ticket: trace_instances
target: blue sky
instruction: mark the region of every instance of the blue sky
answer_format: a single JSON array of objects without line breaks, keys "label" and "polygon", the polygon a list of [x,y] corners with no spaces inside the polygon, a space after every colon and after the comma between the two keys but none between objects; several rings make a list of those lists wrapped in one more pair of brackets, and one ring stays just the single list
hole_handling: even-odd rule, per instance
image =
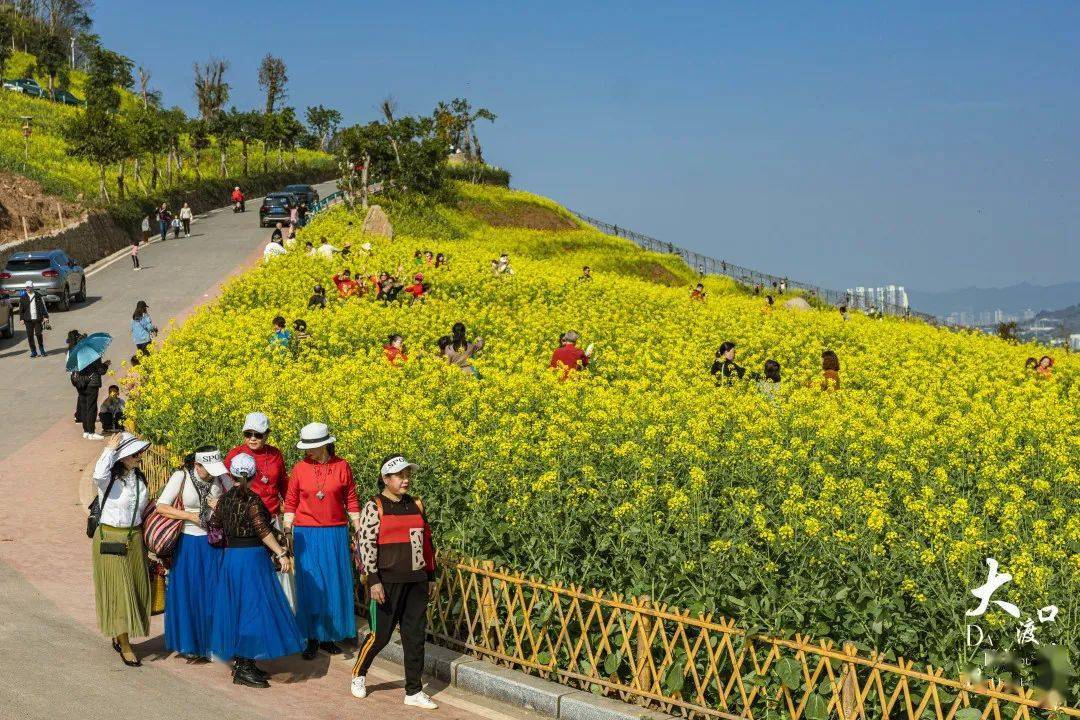
[{"label": "blue sky", "polygon": [[488,160],[511,170],[515,186],[552,197],[575,209],[740,264],[834,287],[893,282],[922,290],[1032,282],[1044,284],[1080,279],[1080,49],[1080,4],[1065,2],[836,3],[632,2],[395,2],[328,0],[308,4],[273,0],[169,3],[99,0],[94,22],[105,43],[148,67],[167,102],[192,109],[192,63],[215,55],[229,60],[234,103],[243,108],[261,105],[256,67],[268,50],[286,60],[290,77],[288,101],[299,108],[320,103],[339,108],[349,123],[375,119],[378,102],[391,94],[405,113],[428,113],[438,100],[463,95],[499,114],[496,124],[479,128]]}]

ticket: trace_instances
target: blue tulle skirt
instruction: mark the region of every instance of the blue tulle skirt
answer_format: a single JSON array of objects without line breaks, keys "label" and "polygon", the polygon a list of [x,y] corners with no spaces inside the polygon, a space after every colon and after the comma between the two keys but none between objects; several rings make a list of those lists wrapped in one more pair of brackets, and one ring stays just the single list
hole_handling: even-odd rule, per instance
[{"label": "blue tulle skirt", "polygon": [[209,657],[213,602],[221,561],[222,551],[210,546],[206,536],[181,534],[173,555],[166,586],[165,633],[165,647],[174,652],[201,657]]},{"label": "blue tulle skirt", "polygon": [[220,575],[214,595],[214,607],[210,643],[212,657],[217,660],[227,661],[237,657],[255,660],[266,660],[299,653],[305,644],[283,591],[277,579],[272,561],[266,550],[262,546],[247,548],[226,548],[223,552]]},{"label": "blue tulle skirt", "polygon": [[294,550],[296,558],[296,619],[302,633],[307,638],[322,641],[336,641],[356,638],[356,623],[354,609],[353,577],[347,526],[323,527],[307,527],[295,526],[294,531]]}]

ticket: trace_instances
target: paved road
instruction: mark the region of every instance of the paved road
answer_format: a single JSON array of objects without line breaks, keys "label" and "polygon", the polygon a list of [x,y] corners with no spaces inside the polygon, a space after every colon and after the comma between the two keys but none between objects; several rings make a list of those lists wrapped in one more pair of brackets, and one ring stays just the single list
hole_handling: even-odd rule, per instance
[{"label": "paved road", "polygon": [[[98,268],[88,278],[89,301],[65,313],[55,312],[47,358],[30,360],[23,332],[0,345],[0,370],[5,378],[0,394],[6,421],[0,439],[0,658],[0,718],[109,719],[144,716],[149,708],[159,718],[336,718],[358,711],[391,720],[415,717],[402,704],[401,668],[378,661],[368,682],[377,692],[363,702],[348,696],[349,660],[324,656],[310,663],[294,657],[266,665],[274,674],[271,691],[257,691],[232,685],[224,665],[191,666],[163,651],[161,617],[153,621],[150,638],[136,643],[145,667],[126,669],[95,627],[88,543],[83,532],[85,514],[78,487],[103,444],[81,439],[81,427],[73,423],[74,393],[65,373],[62,340],[68,329],[112,332],[115,340],[107,355],[117,364],[135,351],[128,330],[135,302],[146,299],[156,323],[166,332],[168,321],[216,294],[221,280],[257,259],[270,231],[257,228],[256,214],[218,210],[196,220],[192,237],[152,244],[139,251],[143,269],[134,273],[127,257]],[[522,720],[530,714],[437,686],[441,720]]]}]

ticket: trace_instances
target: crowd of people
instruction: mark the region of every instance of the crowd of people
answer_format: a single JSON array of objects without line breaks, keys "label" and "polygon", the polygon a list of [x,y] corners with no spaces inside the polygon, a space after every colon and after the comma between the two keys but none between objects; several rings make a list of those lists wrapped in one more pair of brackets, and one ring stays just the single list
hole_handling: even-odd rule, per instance
[{"label": "crowd of people", "polygon": [[169,567],[165,595],[164,646],[192,663],[231,662],[233,683],[254,688],[269,688],[269,674],[256,663],[297,654],[310,661],[320,652],[342,654],[341,642],[357,642],[356,587],[365,588],[371,627],[356,656],[349,690],[354,697],[367,697],[367,669],[397,628],[405,649],[406,705],[426,709],[438,707],[422,689],[426,606],[435,593],[435,545],[421,500],[409,494],[417,465],[394,453],[379,467],[378,493],[361,503],[349,463],[335,452],[336,439],[324,423],[310,423],[301,429],[295,446],[305,454],[288,472],[282,452],[270,444],[271,428],[268,416],[254,411],[245,417],[242,440],[223,456],[218,447],[202,445],[187,455],[155,500],[140,466],[149,443],[125,431],[112,436],[99,457],[93,475],[97,493],[87,530],[93,541],[93,578],[98,626],[127,667],[142,666],[131,639],[148,636],[157,564]]},{"label": "crowd of people", "polygon": [[[754,381],[763,392],[772,397],[781,382],[781,367],[779,362],[774,359],[766,359],[761,372],[750,372],[748,377],[746,368],[736,363],[736,346],[734,342],[724,341],[716,352],[714,361],[709,372],[715,377],[718,383],[731,383],[738,380],[748,379]],[[840,389],[840,365],[838,356],[834,351],[826,349],[822,352],[821,361],[822,373],[818,382],[821,391],[834,391]],[[813,386],[815,381],[811,380],[808,386]]]}]

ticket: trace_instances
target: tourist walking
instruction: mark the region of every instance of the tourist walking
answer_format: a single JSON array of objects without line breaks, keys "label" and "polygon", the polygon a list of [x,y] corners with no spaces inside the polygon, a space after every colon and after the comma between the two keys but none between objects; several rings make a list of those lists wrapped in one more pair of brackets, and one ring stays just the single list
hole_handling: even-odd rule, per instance
[{"label": "tourist walking", "polygon": [[221,560],[221,551],[209,544],[206,531],[213,508],[224,491],[222,482],[227,473],[218,448],[212,445],[204,445],[185,457],[181,468],[173,472],[157,501],[157,512],[164,517],[184,520],[183,528],[172,555],[166,590],[165,633],[165,648],[187,658],[190,663],[209,661],[213,608],[212,603]]},{"label": "tourist walking", "polygon": [[179,218],[182,224],[185,237],[190,237],[190,229],[193,218],[193,213],[189,203],[184,202],[179,212]]},{"label": "tourist walking", "polygon": [[303,657],[312,660],[320,648],[333,655],[342,651],[335,642],[356,637],[352,568],[347,523],[355,530],[359,528],[359,504],[350,465],[335,454],[334,438],[325,424],[315,422],[302,427],[296,448],[305,451],[305,458],[292,468],[286,492],[284,526],[293,529],[296,561],[296,620],[307,642]]},{"label": "tourist walking", "polygon": [[166,241],[168,231],[171,225],[172,215],[169,211],[166,204],[162,203],[157,213],[157,217],[159,225],[160,237],[162,241]]},{"label": "tourist walking", "polygon": [[141,224],[142,242],[149,242],[151,231],[151,218],[152,214],[147,214],[142,219]]},{"label": "tourist walking", "polygon": [[[102,378],[108,371],[110,361],[103,360],[99,357],[82,369],[72,373],[71,381],[78,394],[76,413],[76,420],[82,423],[84,439],[93,440],[102,440],[105,438],[96,432],[98,416],[98,397],[103,383]],[[85,337],[75,329],[68,334],[69,351],[81,340]]]},{"label": "tourist walking", "polygon": [[139,270],[140,266],[138,254],[139,244],[137,240],[132,242],[130,254],[134,270]]},{"label": "tourist walking", "polygon": [[711,374],[716,377],[718,382],[722,380],[731,380],[734,376],[741,380],[745,373],[745,369],[735,363],[736,346],[733,342],[725,341],[721,345],[717,351],[714,362],[710,370]]},{"label": "tourist walking", "polygon": [[779,386],[781,382],[781,368],[778,361],[771,359],[765,361],[763,369],[763,378],[757,381],[758,388],[767,396],[772,397]]},{"label": "tourist walking", "polygon": [[316,285],[313,289],[313,293],[308,302],[307,309],[325,309],[327,301],[326,292],[322,285]]},{"label": "tourist walking", "polygon": [[370,632],[362,644],[353,667],[352,694],[359,698],[367,697],[366,674],[373,660],[389,641],[396,625],[400,627],[401,642],[404,649],[405,687],[404,705],[433,710],[438,707],[422,689],[427,604],[435,595],[435,554],[431,529],[425,515],[422,501],[408,494],[417,465],[408,461],[402,455],[393,455],[382,464],[378,481],[380,493],[366,502],[360,519],[357,544],[369,600]]},{"label": "tourist walking", "polygon": [[218,501],[209,521],[209,528],[222,532],[225,538],[220,573],[214,589],[210,647],[214,659],[234,662],[233,683],[256,688],[269,688],[268,674],[256,666],[255,662],[295,654],[303,648],[303,638],[283,591],[274,576],[275,570],[288,571],[291,566],[290,557],[274,533],[269,514],[259,496],[251,490],[251,482],[257,471],[255,460],[243,452],[232,459],[228,469],[235,483]]},{"label": "tourist walking", "polygon": [[178,239],[182,228],[182,224],[178,215],[172,218],[171,222],[171,226],[173,231],[173,235],[174,239]]},{"label": "tourist walking", "polygon": [[[250,455],[256,463],[256,473],[249,488],[259,496],[271,517],[275,530],[283,530],[281,511],[287,483],[287,470],[282,452],[268,442],[271,432],[270,421],[263,412],[250,412],[245,418],[242,429],[243,441],[231,449],[225,456],[225,462],[227,466],[240,454]],[[295,584],[292,572],[278,572],[278,579],[291,606],[295,606]]]},{"label": "tourist walking", "polygon": [[97,527],[93,529],[92,563],[97,621],[101,632],[112,639],[112,646],[127,666],[140,666],[141,662],[130,645],[130,638],[147,636],[149,630],[151,590],[141,527],[141,520],[147,501],[148,486],[141,470],[141,456],[150,443],[124,431],[115,435],[110,439],[96,463],[93,478],[101,511]]},{"label": "tourist walking", "polygon": [[139,300],[132,317],[131,327],[132,339],[138,351],[144,355],[148,355],[153,336],[158,333],[158,329],[154,325],[149,313],[149,305],[143,300]]},{"label": "tourist walking", "polygon": [[25,284],[24,291],[19,298],[19,314],[27,336],[31,358],[44,357],[46,353],[43,341],[43,328],[47,327],[49,319],[49,314],[45,298],[36,291],[33,281],[28,280]]}]

